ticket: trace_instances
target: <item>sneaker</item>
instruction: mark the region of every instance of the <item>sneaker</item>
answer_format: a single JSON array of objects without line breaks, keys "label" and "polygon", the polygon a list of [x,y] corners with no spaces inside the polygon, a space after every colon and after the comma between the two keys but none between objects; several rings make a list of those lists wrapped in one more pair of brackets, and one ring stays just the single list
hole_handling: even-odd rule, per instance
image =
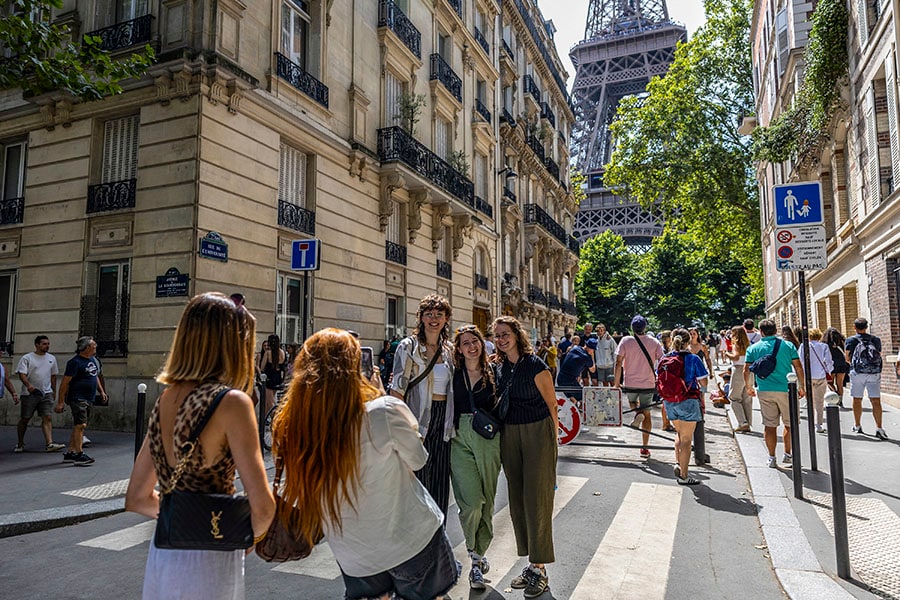
[{"label": "sneaker", "polygon": [[20,453],[24,452],[24,445],[18,444],[20,445],[16,445],[13,451],[15,453]]},{"label": "sneaker", "polygon": [[827,432],[825,427],[820,424],[816,424],[815,429],[816,433],[823,434]]},{"label": "sneaker", "polygon": [[78,455],[78,453],[70,451],[68,451],[63,454],[63,463],[73,463]]},{"label": "sneaker", "polygon": [[771,468],[777,468],[777,462],[775,457],[773,456],[769,456],[767,462],[767,466]]},{"label": "sneaker", "polygon": [[636,413],[631,423],[632,428],[633,427],[640,427],[640,426],[643,422],[644,418],[644,414],[642,413]]},{"label": "sneaker", "polygon": [[91,441],[87,436],[83,436],[82,444],[83,448],[85,448],[91,446],[92,442]]},{"label": "sneaker", "polygon": [[851,430],[853,432],[851,433],[863,434],[863,431],[861,426],[853,426]]},{"label": "sneaker", "polygon": [[640,451],[640,456],[643,458],[649,458],[651,455],[650,450],[646,448],[641,448]]},{"label": "sneaker", "polygon": [[887,434],[883,428],[877,428],[875,432],[875,437],[879,439],[880,440],[887,440],[888,438]]},{"label": "sneaker", "polygon": [[549,590],[548,579],[544,568],[537,570],[530,570],[527,580],[527,585],[524,590],[524,598],[536,598]]},{"label": "sneaker", "polygon": [[81,452],[74,457],[73,462],[75,466],[88,466],[94,463],[94,459],[90,457],[83,452]]},{"label": "sneaker", "polygon": [[532,571],[530,565],[525,567],[520,575],[515,577],[511,580],[510,587],[514,589],[525,589],[528,585],[528,577]]},{"label": "sneaker", "polygon": [[51,442],[45,446],[45,452],[54,452],[62,450],[66,447],[64,444],[56,443]]},{"label": "sneaker", "polygon": [[478,563],[475,563],[471,568],[469,575],[469,580],[470,588],[474,590],[485,590],[486,586],[482,572]]},{"label": "sneaker", "polygon": [[487,574],[490,570],[490,565],[486,557],[482,557],[479,564],[482,574]]},{"label": "sneaker", "polygon": [[782,462],[783,464],[790,465],[792,464],[792,455],[787,453],[783,454]]},{"label": "sneaker", "polygon": [[744,433],[749,432],[751,431],[751,427],[747,424],[743,424],[735,429],[734,431],[740,433]]}]

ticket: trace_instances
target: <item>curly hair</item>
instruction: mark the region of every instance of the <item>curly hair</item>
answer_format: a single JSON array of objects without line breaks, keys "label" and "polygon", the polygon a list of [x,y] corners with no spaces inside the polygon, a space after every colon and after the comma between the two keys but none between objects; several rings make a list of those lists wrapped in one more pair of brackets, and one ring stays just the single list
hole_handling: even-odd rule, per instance
[{"label": "curly hair", "polygon": [[425,344],[426,342],[424,324],[422,318],[425,313],[432,310],[444,312],[447,319],[446,323],[440,334],[440,343],[442,344],[451,338],[450,322],[452,314],[452,308],[448,300],[444,297],[437,294],[431,294],[424,297],[420,302],[417,311],[416,318],[417,322],[414,330],[414,334],[420,343]]},{"label": "curly hair", "polygon": [[[534,351],[529,339],[526,334],[522,325],[515,317],[509,316],[500,316],[495,319],[491,327],[495,329],[497,325],[506,325],[511,329],[516,337],[517,348],[520,355],[534,354]],[[506,354],[497,348],[497,354],[505,360]]]},{"label": "curly hair", "polygon": [[493,369],[491,368],[487,353],[485,349],[485,342],[483,334],[476,325],[468,324],[457,329],[453,339],[453,357],[455,369],[465,369],[465,360],[460,348],[461,340],[461,336],[465,334],[471,334],[477,338],[481,347],[479,362],[481,368],[482,376],[486,383],[493,385],[494,383]]}]

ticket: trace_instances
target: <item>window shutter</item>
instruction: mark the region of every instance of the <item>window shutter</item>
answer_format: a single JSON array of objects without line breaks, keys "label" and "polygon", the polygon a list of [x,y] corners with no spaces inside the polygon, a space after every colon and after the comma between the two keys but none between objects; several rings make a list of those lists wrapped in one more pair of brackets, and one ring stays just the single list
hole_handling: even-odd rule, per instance
[{"label": "window shutter", "polygon": [[894,53],[890,52],[885,64],[886,81],[888,112],[888,123],[890,139],[890,148],[892,175],[894,183],[894,188],[899,183],[896,177],[900,176],[900,138],[898,136],[897,101],[896,76],[894,68]]},{"label": "window shutter", "polygon": [[868,14],[868,10],[867,5],[870,0],[857,0],[858,27],[860,43],[861,48],[867,44],[869,35]]},{"label": "window shutter", "polygon": [[102,166],[101,183],[108,183],[127,180],[136,178],[138,149],[139,115],[106,121],[104,129],[103,162]]},{"label": "window shutter", "polygon": [[788,20],[787,11],[785,8],[776,15],[776,27],[777,33],[776,40],[776,44],[778,55],[779,75],[783,74],[786,69],[788,57],[790,50],[788,31]]},{"label": "window shutter", "polygon": [[279,195],[279,200],[301,207],[306,207],[306,185],[307,155],[283,143],[280,148]]},{"label": "window shutter", "polygon": [[401,214],[402,205],[395,202],[393,208],[386,231],[386,239],[393,243],[402,245],[401,236],[401,227],[402,221]]},{"label": "window shutter", "polygon": [[866,134],[868,158],[867,165],[867,169],[869,196],[869,208],[875,209],[880,202],[881,195],[879,169],[879,155],[877,133],[877,123],[875,113],[875,109],[874,88],[870,87],[867,94],[866,101]]},{"label": "window shutter", "polygon": [[482,154],[476,154],[475,163],[475,180],[477,188],[476,195],[480,197],[484,200],[487,200],[486,159]]},{"label": "window shutter", "polygon": [[435,142],[435,152],[440,158],[445,159],[447,158],[449,151],[449,124],[443,119],[437,119],[436,124],[436,129],[435,133],[436,137]]},{"label": "window shutter", "polygon": [[403,93],[403,89],[402,82],[390,72],[386,72],[385,77],[385,108],[384,121],[387,126],[400,125],[406,125],[401,122],[400,105],[400,100]]}]

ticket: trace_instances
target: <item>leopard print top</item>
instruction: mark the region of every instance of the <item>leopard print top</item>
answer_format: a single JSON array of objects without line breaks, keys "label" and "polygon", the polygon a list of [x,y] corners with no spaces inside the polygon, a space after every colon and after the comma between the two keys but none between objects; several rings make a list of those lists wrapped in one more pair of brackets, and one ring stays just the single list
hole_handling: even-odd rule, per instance
[{"label": "leopard print top", "polygon": [[[230,449],[226,445],[222,450],[223,458],[208,468],[204,468],[204,447],[198,443],[181,476],[175,487],[180,490],[207,493],[234,494],[235,465]],[[186,396],[176,416],[174,426],[174,436],[175,458],[181,460],[181,448],[193,429],[206,412],[215,396],[224,386],[218,382],[207,382],[198,386]],[[159,403],[157,402],[152,411],[148,426],[149,447],[161,489],[166,489],[176,469],[168,464],[162,438],[159,417]]]}]

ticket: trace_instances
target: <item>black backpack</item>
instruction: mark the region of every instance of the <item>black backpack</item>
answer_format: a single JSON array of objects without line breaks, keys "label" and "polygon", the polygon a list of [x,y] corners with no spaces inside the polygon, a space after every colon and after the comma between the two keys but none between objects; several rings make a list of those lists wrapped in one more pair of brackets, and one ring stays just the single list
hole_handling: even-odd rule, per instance
[{"label": "black backpack", "polygon": [[851,368],[854,372],[864,374],[874,374],[881,373],[882,369],[882,359],[880,351],[877,348],[872,337],[867,334],[861,334],[856,336],[859,341],[855,347],[851,356]]}]

